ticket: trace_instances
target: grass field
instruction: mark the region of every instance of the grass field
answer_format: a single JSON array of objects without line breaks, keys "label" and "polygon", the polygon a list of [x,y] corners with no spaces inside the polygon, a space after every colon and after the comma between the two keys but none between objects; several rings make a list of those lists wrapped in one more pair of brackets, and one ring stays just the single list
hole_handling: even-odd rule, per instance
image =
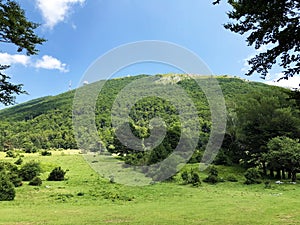
[{"label": "grass field", "polygon": [[[14,201],[6,202],[0,202],[0,224],[7,225],[18,224],[22,225],[45,224],[146,224],[280,224],[300,224],[300,186],[291,184],[277,185],[272,183],[272,188],[265,189],[264,184],[254,185],[243,185],[242,173],[236,176],[240,179],[238,183],[227,182],[211,185],[203,183],[200,187],[193,187],[176,183],[159,183],[142,187],[132,187],[111,183],[93,170],[81,155],[73,151],[57,151],[51,156],[41,156],[37,154],[25,154],[24,161],[36,160],[41,162],[44,173],[40,176],[43,180],[43,185],[39,187],[30,186],[25,182],[22,187],[16,188],[17,194]],[[60,166],[64,169],[68,169],[66,176],[67,180],[59,182],[52,182],[46,181],[48,174],[56,166]],[[218,167],[221,176],[227,174],[236,173],[238,169],[227,167]],[[14,161],[17,159],[4,158],[4,153],[0,153],[0,159]],[[202,173],[201,178],[206,176]]]}]

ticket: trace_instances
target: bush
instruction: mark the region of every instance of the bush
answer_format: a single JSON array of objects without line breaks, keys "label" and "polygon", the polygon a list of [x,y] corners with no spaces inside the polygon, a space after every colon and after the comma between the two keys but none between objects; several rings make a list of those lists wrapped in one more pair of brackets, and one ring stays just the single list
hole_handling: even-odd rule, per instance
[{"label": "bush", "polygon": [[189,182],[189,175],[187,171],[185,171],[181,173],[181,177],[185,184],[188,184]]},{"label": "bush", "polygon": [[19,174],[15,172],[13,172],[7,175],[9,179],[13,184],[16,188],[17,187],[22,186],[22,180],[20,176],[19,178]]},{"label": "bush", "polygon": [[32,161],[23,165],[21,169],[20,170],[20,176],[24,181],[28,181],[32,180],[32,179],[40,174],[41,170],[40,164],[37,162]]},{"label": "bush", "polygon": [[191,184],[194,186],[199,186],[201,184],[200,177],[198,173],[194,171],[192,171],[191,174]]},{"label": "bush", "polygon": [[29,183],[29,185],[34,186],[41,186],[42,184],[42,180],[38,177],[34,177]]},{"label": "bush", "polygon": [[49,181],[61,181],[65,179],[64,177],[66,173],[65,171],[60,168],[62,167],[57,167],[53,169],[49,175],[47,179]]},{"label": "bush", "polygon": [[183,180],[185,184],[192,184],[194,186],[199,186],[201,183],[200,177],[198,173],[192,169],[191,168],[190,172],[184,171],[181,173],[182,180]]},{"label": "bush", "polygon": [[9,201],[14,200],[15,196],[15,191],[13,183],[10,181],[8,177],[3,174],[0,174],[0,201]]},{"label": "bush", "polygon": [[246,179],[245,184],[249,185],[250,184],[258,184],[262,182],[258,179],[262,178],[260,176],[260,174],[257,168],[251,168],[247,169],[247,170],[244,175]]},{"label": "bush", "polygon": [[234,182],[238,182],[238,180],[235,176],[231,175],[227,177],[227,181]]},{"label": "bush", "polygon": [[214,184],[216,184],[218,181],[218,177],[214,175],[210,175],[203,180],[203,181],[207,183]]},{"label": "bush", "polygon": [[19,176],[19,172],[17,166],[14,165],[8,162],[0,162],[0,173],[5,176],[13,183],[15,187],[17,187],[22,185],[22,180]]},{"label": "bush", "polygon": [[6,156],[5,157],[17,158],[16,157],[16,156],[14,152],[10,150],[6,152]]},{"label": "bush", "polygon": [[271,189],[272,187],[271,182],[269,181],[265,181],[264,185],[265,183],[265,186],[266,189]]},{"label": "bush", "polygon": [[23,163],[23,160],[20,156],[17,161],[13,162],[15,163],[13,164],[20,165]]},{"label": "bush", "polygon": [[221,149],[218,153],[213,163],[216,165],[232,165],[232,163],[230,157],[227,155],[226,154],[224,151],[224,150]]},{"label": "bush", "polygon": [[215,184],[219,181],[218,176],[218,172],[216,168],[216,167],[213,166],[209,168],[208,177],[206,177],[203,181],[211,184]]},{"label": "bush", "polygon": [[42,151],[41,154],[43,156],[51,156],[53,154],[51,152],[44,150],[46,151]]}]

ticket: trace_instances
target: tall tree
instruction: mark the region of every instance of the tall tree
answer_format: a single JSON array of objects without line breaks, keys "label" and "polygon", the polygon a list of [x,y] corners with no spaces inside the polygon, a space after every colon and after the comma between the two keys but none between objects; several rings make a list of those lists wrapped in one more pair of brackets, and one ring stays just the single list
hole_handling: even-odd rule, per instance
[{"label": "tall tree", "polygon": [[[39,37],[35,34],[34,30],[39,27],[39,24],[26,20],[25,12],[18,3],[12,0],[0,0],[0,42],[13,44],[17,46],[17,52],[21,52],[25,50],[27,55],[33,55],[38,53],[38,50],[36,49],[36,45],[41,44],[46,40]],[[10,83],[10,77],[1,72],[9,67],[9,65],[0,65],[0,102],[6,105],[13,104],[15,100],[15,96],[26,92],[22,89],[22,85],[17,85]]]},{"label": "tall tree", "polygon": [[240,144],[240,149],[244,154],[243,158],[248,165],[252,166],[258,162],[262,163],[265,174],[266,170],[262,155],[268,151],[267,146],[268,141],[273,138],[279,136],[285,136],[293,138],[298,138],[300,134],[299,126],[300,122],[299,117],[299,111],[290,105],[294,103],[291,101],[287,101],[288,96],[281,92],[260,91],[247,94],[240,99],[236,107],[237,117],[237,139]]},{"label": "tall tree", "polygon": [[[234,9],[228,13],[228,17],[234,21],[226,24],[223,26],[231,31],[243,35],[248,35],[246,40],[249,46],[255,46],[255,49],[259,49],[264,46],[268,49],[260,53],[248,61],[251,68],[245,75],[251,75],[255,72],[260,73],[262,78],[265,78],[271,68],[277,63],[283,68],[283,77],[280,79],[286,79],[300,73],[300,26],[300,0],[228,0],[228,2]],[[221,1],[218,0],[213,3],[217,4]]]},{"label": "tall tree", "polygon": [[292,182],[296,182],[296,175],[300,170],[300,144],[298,139],[292,139],[285,137],[276,137],[272,139],[268,142],[268,145],[269,151],[266,155],[266,158],[270,167],[277,170],[282,170],[282,175],[286,171],[290,173],[291,175]]}]

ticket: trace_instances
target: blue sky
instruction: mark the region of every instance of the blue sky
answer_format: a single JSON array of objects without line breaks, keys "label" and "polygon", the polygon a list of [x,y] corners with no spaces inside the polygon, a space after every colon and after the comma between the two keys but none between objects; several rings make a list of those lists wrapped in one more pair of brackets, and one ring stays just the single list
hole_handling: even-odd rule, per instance
[{"label": "blue sky", "polygon": [[[27,57],[16,52],[16,46],[1,44],[0,64],[11,64],[11,68],[5,72],[12,77],[12,82],[24,84],[24,88],[30,95],[17,96],[17,102],[21,103],[39,97],[58,94],[67,91],[71,81],[72,89],[76,87],[87,68],[99,57],[117,46],[132,42],[147,40],[158,40],[171,42],[189,49],[194,52],[209,66],[213,73],[217,75],[226,74],[237,76],[251,80],[264,81],[255,76],[247,77],[243,75],[247,68],[245,60],[256,52],[253,47],[248,47],[243,37],[224,29],[222,25],[228,21],[226,14],[230,9],[225,0],[218,6],[212,6],[212,0],[201,1],[195,0],[116,0],[19,0],[21,7],[25,9],[27,17],[31,20],[41,24],[37,31],[38,35],[49,40],[39,47],[39,55]],[[118,75],[154,74],[161,73],[178,72],[175,68],[158,64],[146,63],[141,65],[133,66],[120,71]],[[268,78],[270,82],[279,75],[276,71]]]}]

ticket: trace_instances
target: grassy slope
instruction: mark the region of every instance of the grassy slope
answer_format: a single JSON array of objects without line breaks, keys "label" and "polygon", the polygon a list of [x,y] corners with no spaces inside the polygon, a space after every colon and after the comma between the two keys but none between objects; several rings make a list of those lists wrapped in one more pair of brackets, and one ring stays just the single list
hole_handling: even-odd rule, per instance
[{"label": "grassy slope", "polygon": [[[203,184],[198,188],[170,183],[163,183],[142,187],[131,187],[108,183],[89,167],[82,156],[73,152],[63,152],[55,152],[52,157],[44,157],[37,155],[25,155],[24,161],[37,160],[41,162],[45,172],[41,176],[45,180],[51,169],[56,166],[60,165],[65,169],[69,169],[67,174],[68,180],[60,182],[52,182],[44,181],[42,186],[38,188],[29,186],[26,182],[22,187],[16,189],[18,194],[13,202],[0,202],[0,224],[132,224],[300,224],[299,200],[300,196],[299,185],[273,185],[273,189],[264,189],[264,184],[247,186],[242,184],[241,173],[239,179],[240,183],[233,183],[227,182],[214,185]],[[236,168],[229,168],[219,167],[221,176],[232,172],[237,173]],[[78,192],[83,192],[85,196],[77,196]],[[0,159],[4,158],[4,154],[0,152]],[[204,173],[200,177],[205,178]],[[6,158],[3,160],[12,160]]]}]

